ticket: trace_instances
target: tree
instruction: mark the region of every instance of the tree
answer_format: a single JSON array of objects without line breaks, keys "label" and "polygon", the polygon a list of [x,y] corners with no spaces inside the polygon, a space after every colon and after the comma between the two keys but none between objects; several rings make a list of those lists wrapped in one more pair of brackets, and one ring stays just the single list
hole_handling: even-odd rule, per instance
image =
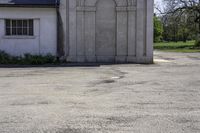
[{"label": "tree", "polygon": [[177,14],[178,12],[179,16],[186,15],[188,16],[188,20],[192,23],[191,24],[197,23],[195,24],[198,24],[198,28],[199,28],[198,32],[200,33],[200,0],[164,0],[164,1],[166,4],[167,5],[165,9],[167,9],[164,11],[168,14]]},{"label": "tree", "polygon": [[200,0],[163,0],[162,5],[163,5],[162,8],[158,6],[155,6],[156,11],[157,13],[158,11],[162,18],[163,27],[164,27],[163,39],[169,41],[182,41],[186,42],[186,40],[195,39],[195,37],[199,36],[200,32]]},{"label": "tree", "polygon": [[162,40],[163,30],[163,26],[161,21],[158,17],[154,16],[154,42],[160,42]]},{"label": "tree", "polygon": [[[178,17],[182,17],[183,16],[187,18],[187,27],[189,27],[195,29],[191,32],[196,32],[196,45],[199,46],[200,46],[200,38],[199,40],[200,34],[200,0],[163,0],[166,4],[167,5],[165,9],[165,14],[170,14],[174,15],[175,13]],[[183,29],[184,33],[186,33],[185,30],[184,31]],[[193,25],[193,27],[190,26]],[[187,34],[184,35],[187,36]]]},{"label": "tree", "polygon": [[194,34],[193,29],[194,31],[194,26],[189,24],[187,21],[187,16],[181,15],[183,16],[177,16],[177,14],[172,15],[168,14],[170,15],[162,16],[163,28],[164,26],[163,40],[168,41],[175,41],[173,42],[181,41],[186,42],[187,40],[191,40]]}]

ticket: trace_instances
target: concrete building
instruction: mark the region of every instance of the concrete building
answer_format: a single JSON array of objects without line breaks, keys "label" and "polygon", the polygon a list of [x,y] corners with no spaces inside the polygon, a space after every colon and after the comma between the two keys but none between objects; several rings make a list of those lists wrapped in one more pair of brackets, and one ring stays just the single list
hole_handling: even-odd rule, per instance
[{"label": "concrete building", "polygon": [[44,54],[51,53],[52,55],[56,55],[65,59],[69,62],[102,62],[137,63],[153,63],[153,57],[153,0],[60,0],[62,1],[54,0],[3,0],[0,4],[0,49],[12,55],[23,55],[24,53],[39,54]]}]

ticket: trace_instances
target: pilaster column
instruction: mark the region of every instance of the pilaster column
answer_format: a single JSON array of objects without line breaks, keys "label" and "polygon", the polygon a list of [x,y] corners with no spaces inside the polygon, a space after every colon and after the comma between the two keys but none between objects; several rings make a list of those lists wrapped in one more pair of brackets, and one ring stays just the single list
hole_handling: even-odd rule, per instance
[{"label": "pilaster column", "polygon": [[128,46],[128,42],[127,37],[128,33],[127,29],[128,31],[127,22],[128,24],[127,15],[127,7],[122,6],[120,7],[116,7],[117,17],[117,31],[116,35],[117,33],[116,44],[117,46],[115,47],[117,48],[116,51],[116,62],[126,62],[127,56]]},{"label": "pilaster column", "polygon": [[80,5],[80,6],[77,7],[77,62],[85,62],[85,46],[84,39],[85,41],[84,36],[84,21],[85,23],[84,17],[85,19],[84,14],[84,7]]},{"label": "pilaster column", "polygon": [[147,8],[147,13],[146,26],[147,30],[146,28],[146,46],[147,44],[146,48],[147,52],[146,50],[146,56],[148,57],[148,61],[146,62],[153,63],[153,0],[147,0],[146,6]]},{"label": "pilaster column", "polygon": [[96,62],[95,51],[95,41],[96,43],[95,36],[95,25],[96,25],[95,21],[96,7],[91,7],[91,6],[89,7],[84,7],[85,15],[85,21],[84,25],[85,29],[84,28],[85,32],[84,34],[85,42],[85,53],[86,61],[89,62]]},{"label": "pilaster column", "polygon": [[76,18],[77,18],[76,15],[76,0],[69,0],[69,55],[67,59],[67,61],[72,62],[77,62],[77,49],[76,36],[77,32],[76,34],[77,29],[76,24],[77,26],[76,21],[77,23]]},{"label": "pilaster column", "polygon": [[134,5],[129,5],[127,9],[128,11],[128,55],[127,62],[135,62],[136,60],[136,6]]},{"label": "pilaster column", "polygon": [[144,7],[145,3],[146,0],[137,0],[137,15],[136,19],[137,17],[136,25],[137,29],[136,27],[136,37],[137,41],[135,42],[137,42],[136,47],[136,54],[137,62],[140,63],[144,62],[143,59],[145,51],[144,52],[145,48],[144,46],[146,45],[145,42],[146,38],[145,37],[146,35],[145,34],[146,30],[145,32],[146,27],[145,18],[146,17],[145,14],[145,8],[144,10],[145,6]]}]

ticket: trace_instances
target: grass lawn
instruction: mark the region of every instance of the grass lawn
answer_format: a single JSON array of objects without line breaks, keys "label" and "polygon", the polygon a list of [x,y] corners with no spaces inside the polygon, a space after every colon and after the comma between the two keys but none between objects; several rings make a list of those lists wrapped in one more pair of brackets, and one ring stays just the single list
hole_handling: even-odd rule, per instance
[{"label": "grass lawn", "polygon": [[200,52],[200,48],[195,47],[194,45],[195,41],[189,41],[185,43],[183,42],[176,42],[178,43],[174,42],[166,42],[158,43],[154,43],[154,49],[156,50],[160,50],[170,52],[184,52],[189,53],[196,52]]}]

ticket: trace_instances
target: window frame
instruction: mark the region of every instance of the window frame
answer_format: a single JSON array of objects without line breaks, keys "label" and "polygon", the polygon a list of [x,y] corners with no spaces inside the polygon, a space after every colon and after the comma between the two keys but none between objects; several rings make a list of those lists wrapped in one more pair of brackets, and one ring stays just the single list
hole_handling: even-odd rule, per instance
[{"label": "window frame", "polygon": [[[5,36],[8,37],[34,37],[34,19],[9,19],[11,18],[7,19],[4,20],[5,24]],[[13,33],[13,29],[16,29],[15,33]],[[13,22],[15,22],[15,26],[12,25],[14,25]],[[26,27],[24,24],[26,21]],[[21,25],[19,24],[20,22],[21,20]],[[9,32],[6,30],[10,30]],[[11,23],[8,25],[6,24]]]}]

